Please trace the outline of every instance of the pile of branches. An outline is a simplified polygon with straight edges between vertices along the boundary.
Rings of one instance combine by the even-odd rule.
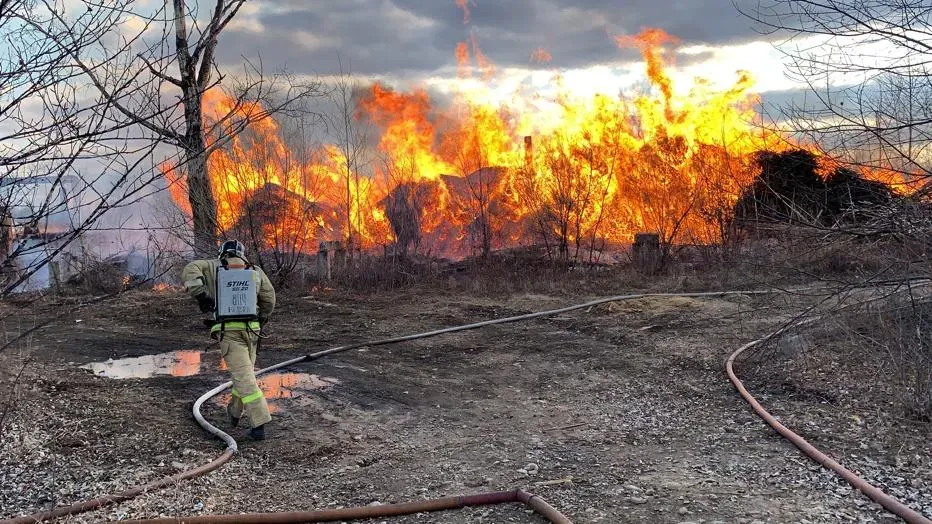
[[[759,153],[757,160],[761,173],[741,195],[734,209],[734,219],[737,226],[743,230],[756,229],[761,225],[778,223],[822,227],[833,227],[859,225],[873,219],[878,209],[888,208],[898,200],[893,191],[883,183],[866,179],[852,169],[840,167],[825,175],[820,177],[818,160],[814,154],[804,149],[777,153],[767,151]]]

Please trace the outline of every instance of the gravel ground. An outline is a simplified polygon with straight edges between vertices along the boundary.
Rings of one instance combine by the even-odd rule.
[[[522,487],[542,496],[576,522],[896,522],[895,518],[805,457],[756,417],[729,384],[721,366],[730,351],[785,321],[800,305],[784,299],[737,297],[726,299],[643,299],[545,319],[343,354],[294,369],[337,379],[334,385],[281,399],[267,442],[242,444],[242,453],[216,473],[74,518],[71,523],[147,517],[315,509],[396,502]],[[0,505],[3,516],[14,516],[118,490],[212,460],[222,449],[195,425],[188,411],[192,400],[223,379],[216,347],[208,348],[199,375],[116,380],[95,376],[76,365],[94,361],[205,347],[204,335],[186,297],[139,292],[107,307],[80,314],[81,323],[44,330],[31,340],[18,401],[0,442]],[[803,393],[801,381],[793,389],[774,369],[738,367],[752,391],[779,419],[849,467],[932,518],[932,435],[929,424],[897,417],[873,407],[868,397],[839,395],[847,377],[819,381]],[[403,294],[284,296],[273,334],[260,356],[260,365],[362,338],[413,332],[547,308],[591,298],[526,294],[493,298],[462,294],[448,296],[418,291]],[[389,522],[541,522],[519,505],[397,518]],[[25,314],[24,323],[46,318],[54,308],[37,306]],[[221,407],[209,404],[204,415],[225,428]],[[9,353],[3,369],[13,369],[23,355]],[[136,312],[141,301],[151,305],[144,320]]]

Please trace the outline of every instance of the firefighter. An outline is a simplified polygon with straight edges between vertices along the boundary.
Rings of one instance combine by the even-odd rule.
[[[263,440],[265,436],[265,426],[271,419],[267,401],[257,383],[254,369],[261,328],[267,323],[275,306],[276,293],[266,274],[259,268],[250,265],[246,258],[244,245],[236,240],[227,240],[221,246],[217,259],[196,260],[186,265],[181,274],[185,289],[197,302],[202,312],[211,314],[211,320],[205,322],[211,325],[211,338],[219,339],[221,354],[232,377],[232,397],[227,409],[231,424],[235,428],[243,415],[247,418],[251,428],[247,434],[255,440]],[[248,269],[255,286],[245,288],[255,302],[255,314],[238,320],[227,320],[218,313],[217,280],[220,276],[218,272],[227,269]]]

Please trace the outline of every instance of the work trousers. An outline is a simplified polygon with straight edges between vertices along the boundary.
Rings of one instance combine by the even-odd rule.
[[[263,393],[258,385],[254,369],[258,339],[257,335],[245,330],[226,330],[222,335],[220,342],[221,355],[225,361],[232,378],[232,397],[227,409],[230,416],[239,419],[245,415],[253,428],[269,422],[271,418],[268,405]]]

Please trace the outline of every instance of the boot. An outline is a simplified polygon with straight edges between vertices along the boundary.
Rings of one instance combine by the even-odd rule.
[[[249,430],[248,435],[251,439],[259,441],[265,439],[265,433],[264,424],[253,428]]]

